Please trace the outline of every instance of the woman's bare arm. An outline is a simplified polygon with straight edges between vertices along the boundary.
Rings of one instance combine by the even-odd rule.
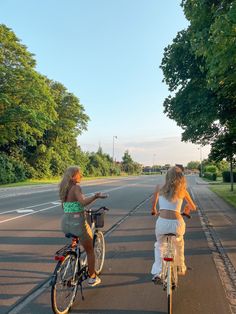
[[[105,198],[108,196],[98,192],[100,193],[95,193],[94,195],[87,197],[85,197],[79,185],[77,185],[76,184],[74,193],[77,201],[84,206],[86,206],[90,204],[96,200],[96,199],[101,198]]]
[[[159,196],[159,194],[160,188],[158,184],[154,192],[152,200],[152,205],[151,214],[154,215],[158,215],[158,213],[157,208],[156,208]]]
[[[190,209],[195,211],[197,208],[190,195],[186,189],[186,193],[184,199],[186,200],[187,204]]]

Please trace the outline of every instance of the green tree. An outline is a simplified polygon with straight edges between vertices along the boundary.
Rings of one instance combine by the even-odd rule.
[[[68,91],[62,84],[52,81],[40,74],[35,69],[36,63],[32,55],[16,36],[13,31],[6,26],[1,24],[0,29],[0,132],[0,156],[3,155],[4,164],[15,170],[17,167],[10,167],[13,161],[22,165],[25,170],[26,177],[40,177],[60,175],[67,166],[78,162],[80,156],[85,164],[86,162],[86,154],[83,155],[77,143],[77,138],[87,127],[87,123],[89,118],[85,113],[84,108],[77,97]]]
[[[231,191],[234,191],[233,168],[235,158],[234,158],[236,150],[236,138],[234,134],[230,133],[226,133],[224,134],[219,136],[218,140],[213,143],[209,158],[210,160],[217,161],[217,162],[221,161],[225,159],[229,162],[230,166],[230,173]]]
[[[66,89],[61,83],[48,80],[48,85],[50,88],[52,96],[56,105],[57,118],[54,122],[53,127],[49,127],[45,132],[41,142],[37,145],[44,144],[48,153],[47,161],[48,161],[50,172],[54,175],[59,175],[63,172],[65,168],[74,163],[78,160],[78,156],[85,160],[77,143],[77,138],[83,131],[87,129],[87,123],[89,118],[85,113],[83,105],[80,104],[80,100]],[[34,161],[36,155],[39,156],[36,148],[33,158]],[[40,164],[42,158],[38,158],[37,164]]]
[[[190,161],[189,163],[188,161],[187,168],[187,169],[191,170],[198,169],[200,165],[200,162],[198,161]]]
[[[235,39],[236,25],[236,1],[223,1],[183,0],[182,4],[186,16],[190,23],[188,28],[178,33],[172,44],[168,46],[165,50],[161,66],[164,74],[164,81],[168,84],[171,95],[164,101],[164,109],[168,116],[176,121],[178,125],[183,128],[182,140],[204,145],[208,143],[212,144],[214,157],[218,160],[222,155],[219,150],[213,149],[221,139],[231,137],[231,141],[230,145],[225,146],[224,152],[228,159],[232,158],[232,148],[228,149],[230,146],[234,148],[233,142],[233,138],[236,138],[236,102],[234,94],[236,81],[235,69],[236,61],[235,57],[236,53]],[[234,149],[233,156],[235,156],[236,151]],[[218,156],[215,155],[219,152]]]
[[[140,174],[142,171],[142,165],[134,161],[133,160],[128,150],[126,150],[122,158],[122,170],[129,174]]]
[[[55,104],[52,98],[44,77],[35,71],[35,61],[24,45],[21,44],[19,40],[11,30],[1,23],[0,28],[0,115],[0,141],[1,149],[8,152],[10,146],[14,145],[21,146],[23,150],[26,144],[36,144],[36,138],[42,137],[49,124],[53,125],[53,122],[56,117]]]
[[[172,44],[165,48],[164,54],[161,65],[164,76],[164,80],[167,84],[171,92],[177,92],[168,96],[164,102],[164,111],[168,116],[170,118],[175,120],[179,126],[183,129],[182,138],[185,141],[190,141],[196,143],[206,143],[212,140],[218,130],[218,126],[216,122],[217,116],[215,105],[217,101],[216,95],[210,90],[206,89],[206,77],[205,64],[203,59],[196,56],[191,44],[191,29],[189,28],[178,33]]]

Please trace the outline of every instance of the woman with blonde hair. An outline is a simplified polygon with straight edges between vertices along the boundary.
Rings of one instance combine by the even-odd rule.
[[[176,166],[170,168],[167,172],[165,182],[162,187],[158,186],[156,188],[153,198],[151,214],[159,217],[157,218],[155,231],[156,235],[156,241],[154,247],[155,262],[152,267],[151,273],[153,274],[152,280],[156,283],[161,282],[160,273],[161,275],[162,259],[162,254],[164,239],[164,234],[171,233],[176,234],[176,256],[179,275],[184,275],[186,271],[184,252],[184,241],[183,236],[185,232],[185,223],[181,215],[181,209],[183,201],[186,200],[186,210],[196,210],[196,207],[189,194],[187,191],[186,180],[182,170]],[[159,202],[159,211],[156,207]]]
[[[90,286],[94,286],[100,283],[101,279],[96,275],[95,270],[95,258],[93,246],[93,237],[91,229],[88,223],[87,223],[84,210],[86,206],[90,204],[99,198],[106,198],[107,196],[100,193],[96,193],[92,196],[86,197],[84,195],[79,184],[81,180],[82,176],[79,166],[72,166],[67,168],[60,183],[59,188],[59,193],[64,213],[61,224],[64,233],[70,233],[78,237],[86,252],[88,260],[88,264],[89,276],[88,283]]]

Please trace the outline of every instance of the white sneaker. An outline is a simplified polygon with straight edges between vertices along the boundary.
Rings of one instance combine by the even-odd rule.
[[[161,274],[160,276],[160,274],[156,274],[152,277],[152,281],[155,285],[162,284]]]
[[[97,276],[93,278],[89,277],[88,281],[88,285],[93,287],[94,286],[95,286],[101,283],[101,279]]]

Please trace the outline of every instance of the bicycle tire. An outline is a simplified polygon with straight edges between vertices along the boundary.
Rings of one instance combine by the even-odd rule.
[[[168,314],[172,314],[172,294],[170,295],[168,295]]]
[[[105,257],[105,242],[103,233],[100,231],[96,231],[94,235],[94,240],[93,245],[94,245],[95,263],[95,271],[98,276],[101,272],[103,268]]]
[[[168,314],[172,314],[172,266],[170,262],[168,262],[167,279],[167,296],[168,310]]]
[[[77,273],[74,279],[72,278],[75,271],[77,255],[73,252],[69,252],[65,257],[64,261],[59,261],[55,269],[53,278],[52,282],[51,293],[51,303],[54,314],[64,314],[68,313],[74,302],[75,298],[78,288],[78,278]]]

